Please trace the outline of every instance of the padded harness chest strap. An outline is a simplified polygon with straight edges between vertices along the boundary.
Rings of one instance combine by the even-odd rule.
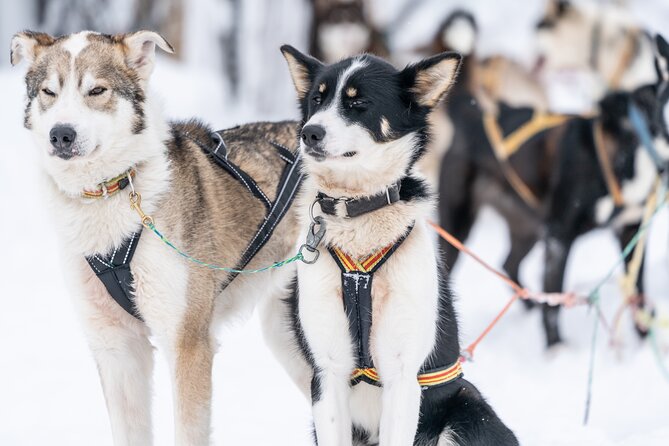
[[[132,295],[134,291],[132,288],[133,277],[130,268],[130,262],[133,256],[142,232],[140,227],[139,232],[132,233],[130,237],[123,241],[122,245],[106,256],[102,256],[98,254],[92,256],[86,257],[88,263],[114,300],[127,312],[138,319],[143,320],[134,303]]]
[[[356,365],[351,377],[352,386],[362,381],[380,387],[381,382],[372,360],[370,350],[370,336],[372,324],[372,289],[373,275],[400,246],[413,229],[413,224],[395,243],[361,260],[353,258],[336,246],[330,246],[328,250],[341,270],[342,280],[343,306],[349,320],[349,330],[355,346]],[[417,379],[422,388],[428,388],[446,384],[462,376],[461,362],[458,360],[454,363],[446,366],[420,372]]]

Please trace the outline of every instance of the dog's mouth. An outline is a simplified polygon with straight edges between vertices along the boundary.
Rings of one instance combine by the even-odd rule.
[[[350,151],[343,153],[345,154],[335,156],[329,155],[323,149],[317,148],[319,149],[313,148],[306,148],[305,153],[312,157],[317,161],[321,162],[327,159],[335,160],[337,159],[350,158],[356,156],[358,152],[354,151]]]

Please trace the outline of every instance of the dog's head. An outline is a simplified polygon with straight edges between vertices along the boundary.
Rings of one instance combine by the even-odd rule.
[[[56,38],[43,33],[25,31],[17,34],[12,38],[10,55],[12,66],[24,61],[30,64],[26,75],[27,98],[24,125],[31,130],[39,146],[47,156],[47,162],[60,167],[106,157],[120,146],[127,146],[132,137],[145,131],[147,126],[145,104],[147,82],[153,67],[156,46],[171,53],[173,48],[157,33],[146,31],[117,35],[106,35],[90,32],[84,32]]]
[[[537,68],[548,70],[571,70],[595,73],[606,88],[631,90],[654,80],[651,66],[644,68],[643,62],[635,71],[630,69],[640,56],[642,45],[647,46],[648,38],[637,29],[637,25],[627,11],[615,5],[572,4],[565,1],[552,2],[547,15],[537,24]]]
[[[359,0],[334,1],[330,0],[314,0],[314,7],[317,45],[321,56],[326,62],[334,62],[358,53],[367,51],[372,42],[372,29],[365,16],[363,3]]]
[[[424,151],[427,138],[428,114],[439,105],[454,81],[461,59],[457,53],[444,53],[431,57],[400,71],[381,59],[368,55],[353,57],[331,65],[325,65],[289,46],[283,46],[281,50],[286,58],[297,93],[303,119],[301,138],[301,150],[305,153],[309,174],[344,181],[353,186],[388,184],[406,174]]]
[[[469,56],[474,52],[478,34],[478,28],[477,23],[473,15],[468,11],[461,9],[457,9],[448,16],[441,26],[435,40],[435,46],[443,48],[443,50],[449,50],[458,52],[464,56]]]
[[[669,44],[661,35],[657,35],[655,39],[656,47],[655,65],[658,81],[657,95],[658,99],[658,112],[657,120],[662,129],[665,139],[669,144]]]

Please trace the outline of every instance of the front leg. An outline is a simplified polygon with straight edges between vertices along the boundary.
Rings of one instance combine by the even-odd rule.
[[[148,338],[148,330],[144,324],[128,314],[113,301],[102,284],[90,271],[89,265],[82,265],[82,277],[85,288],[81,299],[76,300],[78,313],[82,321],[87,340],[97,365],[109,416],[114,446],[144,446],[152,444],[151,397],[153,362],[153,349]]]
[[[213,347],[213,336],[210,330],[217,281],[213,274],[207,271],[192,269],[188,270],[176,258],[173,262],[168,258],[160,264],[151,263],[145,268],[135,267],[138,288],[137,302],[141,312],[156,341],[166,357],[171,374],[174,406],[174,420],[175,444],[179,446],[195,446],[208,445],[210,441]],[[138,250],[139,255],[144,254]]]
[[[350,390],[350,373],[343,374],[334,369],[319,370],[313,377],[311,389],[312,399],[312,409],[318,446],[352,446],[352,424],[349,406]]]
[[[631,305],[635,311],[646,311],[646,301],[644,291],[644,285],[643,281],[644,273],[644,266],[645,262],[643,256],[639,265],[638,275],[634,284],[629,284],[636,289],[623,290],[631,295],[623,296]],[[620,229],[617,235],[620,245],[623,250],[636,234],[640,227],[640,223],[627,225]],[[634,322],[636,331],[640,337],[645,337],[648,333],[648,327],[636,318],[636,313],[634,313]],[[632,250],[625,259],[625,272],[629,273],[635,250]]]
[[[562,238],[549,236],[546,240],[545,257],[544,286],[544,292],[549,293],[559,293],[563,291],[563,283],[567,260],[573,241],[568,238]],[[542,307],[542,318],[546,336],[547,347],[549,348],[562,342],[559,330],[559,323],[558,318],[560,306],[554,306],[544,303]]]

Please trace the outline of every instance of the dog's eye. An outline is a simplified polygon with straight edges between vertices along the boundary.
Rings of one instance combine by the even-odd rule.
[[[322,100],[321,96],[315,96],[312,98],[313,102],[317,105],[320,105],[322,101]]]
[[[353,100],[349,102],[349,108],[360,108],[364,105],[364,101],[360,100]]]
[[[98,96],[104,93],[107,89],[103,87],[95,87],[89,91],[89,96]]]
[[[54,92],[47,88],[43,88],[42,91],[45,94],[49,96],[55,97],[56,96]]]

